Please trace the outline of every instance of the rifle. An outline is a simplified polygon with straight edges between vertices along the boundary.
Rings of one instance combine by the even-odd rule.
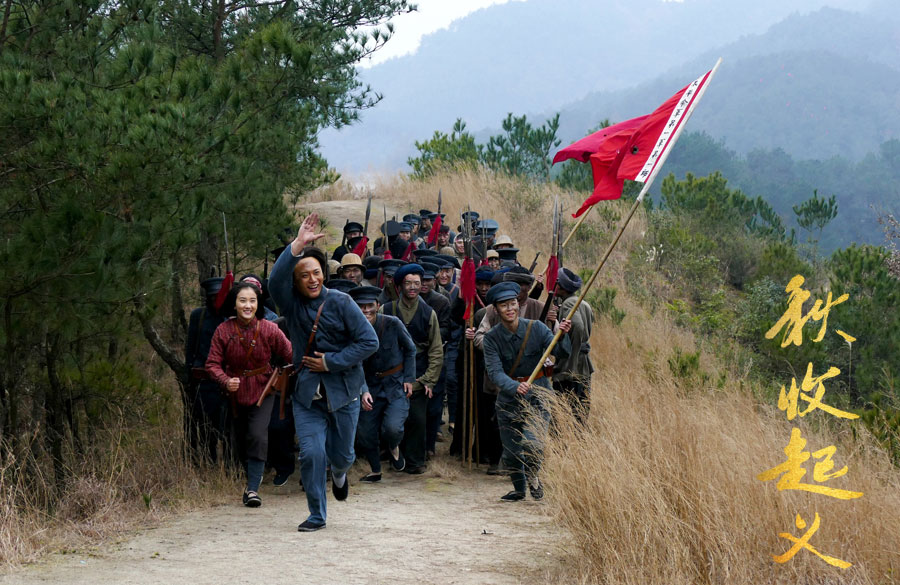
[[[538,262],[538,259],[541,253],[541,251],[537,252],[534,259],[529,268],[529,272],[533,273],[534,269],[535,269]]]
[[[340,246],[343,248],[346,244],[347,240],[347,236],[346,227],[349,223],[349,219],[345,219],[345,225],[343,229],[342,241]]]
[[[228,239],[226,215],[223,210],[222,214],[223,218],[223,227],[225,244],[224,248],[226,268],[226,275],[223,281],[222,285],[215,302],[217,311],[221,309],[222,304],[227,296],[227,290],[230,289],[234,281],[234,277],[230,267],[228,252]],[[236,392],[227,392],[228,397],[232,413],[232,415],[237,416],[237,399]],[[224,291],[225,295],[222,294]]]
[[[283,367],[276,367],[266,384],[255,406],[260,407],[267,396],[273,392],[273,388],[281,393],[280,397],[279,414],[280,420],[285,419],[285,406],[287,391],[287,384],[294,367],[292,363]]]

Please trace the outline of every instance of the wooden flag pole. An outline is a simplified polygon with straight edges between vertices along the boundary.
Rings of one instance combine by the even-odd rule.
[[[668,147],[661,155],[658,163],[653,170],[637,198],[619,228],[615,237],[608,247],[590,278],[582,287],[581,291],[575,303],[565,319],[571,320],[591,287],[595,281],[605,263],[620,239],[624,231],[665,162],[672,148]],[[685,114],[685,118],[673,134],[669,145],[674,145],[683,130],[695,107],[699,102],[721,63],[723,59],[719,58],[717,62],[709,74],[707,81],[699,91],[693,102]],[[550,344],[544,353],[526,382],[531,385],[542,370],[543,365],[550,355],[558,342],[562,334],[562,330],[557,330]],[[591,210],[586,210],[582,217],[586,215]]]
[[[699,90],[696,97],[688,108],[682,121],[674,132],[668,148],[661,154],[660,159],[647,181],[638,198],[639,201],[642,200],[647,191],[647,185],[651,184],[663,166],[678,139],[690,118],[696,106],[700,101],[705,93],[720,65],[722,61],[721,56],[710,72],[706,82]],[[561,246],[564,248],[585,220],[587,216],[595,205],[587,209],[579,218],[572,230]]]
[[[563,242],[561,246],[564,248],[587,217],[591,210],[593,210],[594,206],[592,206],[581,215],[576,223],[573,227],[570,233]]]

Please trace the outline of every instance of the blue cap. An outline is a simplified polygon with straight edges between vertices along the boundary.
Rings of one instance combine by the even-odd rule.
[[[493,304],[511,299],[517,298],[521,290],[519,284],[512,282],[502,282],[491,287],[486,296],[486,303]]]
[[[410,222],[404,221],[403,222],[399,222],[398,227],[398,232],[409,231],[413,230],[412,229],[412,225]]]
[[[403,222],[407,222],[411,224],[417,225],[420,223],[420,219],[418,215],[412,214],[408,214],[403,216],[402,220]]]
[[[476,270],[475,277],[477,281],[490,281],[494,275],[493,271],[487,268],[480,268]]]
[[[418,261],[422,259],[422,258],[434,256],[438,254],[435,250],[429,249],[417,249],[413,251],[413,253]]]
[[[398,268],[393,276],[395,283],[401,284],[407,275],[414,274],[418,274],[421,278],[424,274],[424,270],[421,265],[414,263],[408,263]]]
[[[357,304],[367,304],[377,302],[382,292],[380,288],[372,286],[359,286],[352,289],[348,293]]]

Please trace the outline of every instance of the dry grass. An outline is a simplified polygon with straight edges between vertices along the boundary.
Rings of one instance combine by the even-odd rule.
[[[40,555],[48,552],[80,550],[112,539],[128,531],[154,523],[174,513],[219,504],[238,491],[235,477],[223,468],[196,469],[182,458],[181,429],[179,425],[162,423],[156,426],[147,425],[137,428],[119,424],[98,433],[78,464],[68,470],[69,480],[62,495],[55,494],[50,470],[30,455],[20,462],[10,457],[0,469],[0,568],[7,568],[36,560]]]
[[[835,443],[836,470],[847,464],[849,473],[827,485],[864,492],[863,498],[845,501],[799,491],[777,491],[774,482],[760,483],[755,475],[782,462],[791,426],[773,404],[762,404],[744,373],[729,370],[708,352],[701,352],[701,367],[713,380],[726,379],[724,390],[675,379],[666,362],[676,348],[694,352],[699,342],[664,316],[651,316],[622,289],[627,251],[641,245],[646,220],[639,210],[599,280],[620,287],[616,303],[629,314],[620,328],[601,318],[595,326],[592,355],[598,370],[593,379],[593,405],[586,429],[575,428],[570,415],[556,408],[558,434],[548,445],[545,474],[550,506],[561,524],[570,530],[569,563],[560,582],[644,584],[747,583],[898,583],[900,564],[900,475],[857,420],[834,422],[820,410],[799,421],[810,452]],[[395,177],[375,187],[379,195],[412,209],[435,207],[438,188],[443,192],[444,209],[456,227],[459,212],[468,206],[500,222],[500,233],[509,233],[522,251],[519,259],[526,264],[540,248],[546,261],[550,240],[550,212],[553,195],[558,193],[569,211],[576,209],[577,196],[556,191],[556,187],[535,188],[486,173],[471,172],[437,177],[423,183]],[[567,266],[581,268],[593,264],[605,248],[615,217],[627,213],[626,202],[609,202],[612,213],[593,213],[587,223],[589,236],[566,259]],[[821,526],[810,542],[821,552],[854,563],[849,570],[834,569],[804,549],[786,564],[774,564],[772,555],[784,553],[791,544],[778,533],[803,534],[793,523],[797,512],[811,525],[815,512],[821,516]],[[804,480],[811,482],[812,464]]]

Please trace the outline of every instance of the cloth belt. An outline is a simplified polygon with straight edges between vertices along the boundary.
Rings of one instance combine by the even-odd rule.
[[[381,379],[392,375],[401,372],[403,368],[403,364],[402,363],[393,367],[388,370],[381,372],[376,372],[374,377]]]
[[[271,372],[271,368],[268,364],[252,370],[242,370],[241,373],[237,374],[236,377],[244,378],[249,377],[270,373]]]
[[[535,378],[535,380],[548,376],[552,374],[552,372],[548,374],[547,368],[542,368],[541,370]],[[526,376],[522,377],[517,377],[513,379],[520,383],[527,382],[530,376]]]

